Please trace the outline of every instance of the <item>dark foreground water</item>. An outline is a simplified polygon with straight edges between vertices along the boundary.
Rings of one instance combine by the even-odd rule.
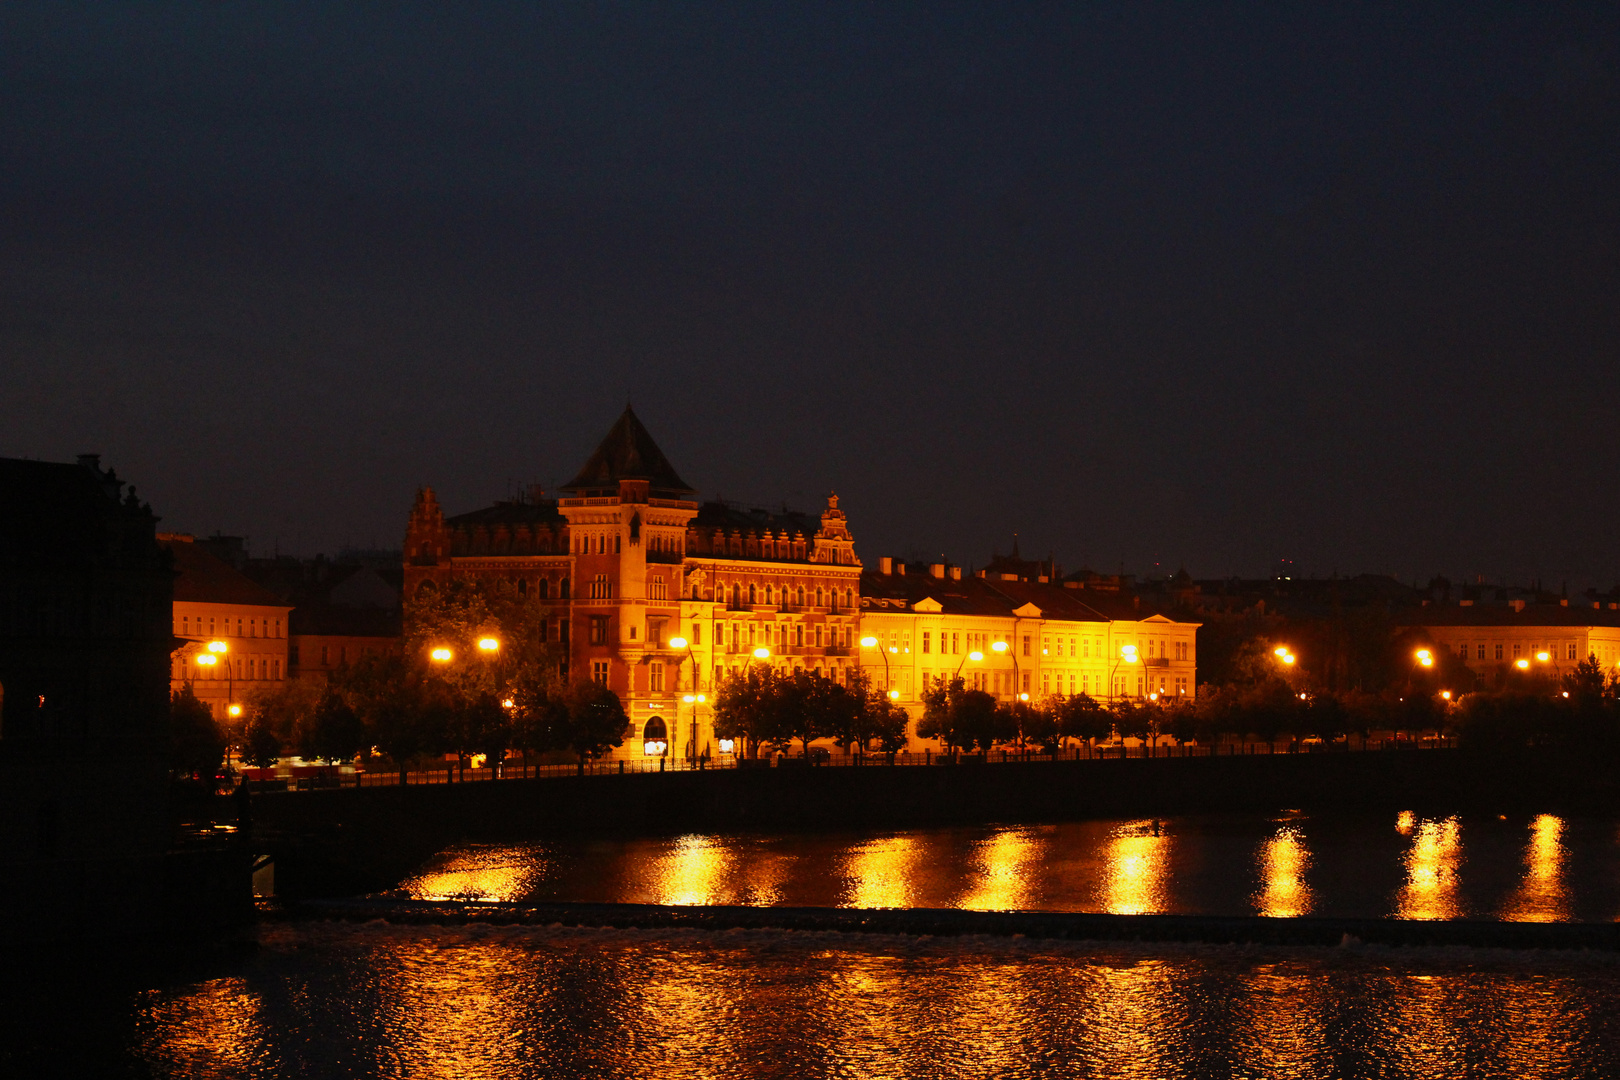
[[[636,840],[608,839],[465,845],[444,852],[402,885],[402,892],[419,899],[947,908],[1186,914],[1608,922],[1620,917],[1620,831],[1613,822],[1537,816],[1426,817],[1410,813],[1384,817],[1230,816],[928,829],[908,831],[684,836]]]
[[[0,987],[0,1078],[53,1076],[513,1078],[1438,1077],[1620,1077],[1620,955],[1544,951],[1085,944],[1000,938],[928,938],[783,931],[678,931],[312,923],[267,923],[252,954],[180,965],[162,956],[131,967],[82,956],[8,966]],[[682,837],[464,846],[442,853],[401,887],[419,898],[1073,910],[1127,913],[1613,921],[1620,912],[1620,848],[1614,823],[1553,817],[1428,818],[1410,813],[1386,818],[1200,818],[876,832]]]
[[[9,1043],[0,1070],[6,1076],[530,1078],[1423,1077],[1612,1077],[1620,1074],[1620,962],[1608,955],[1471,950],[1299,949],[1167,946],[1122,947],[975,939],[929,939],[760,931],[722,933],[323,924],[267,926],[257,955],[169,982],[13,1003],[2,1022]]]

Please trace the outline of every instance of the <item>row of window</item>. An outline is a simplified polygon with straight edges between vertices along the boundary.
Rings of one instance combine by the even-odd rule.
[[[964,644],[967,652],[979,651],[988,654],[992,643],[992,635],[976,631],[960,632],[939,631],[936,639],[934,631],[921,631],[921,653],[933,654],[937,640],[938,654],[962,655]],[[1042,654],[1075,659],[1105,658],[1104,639],[1044,635],[1042,641]],[[1172,651],[1176,660],[1184,661],[1190,659],[1190,643],[1185,641],[1167,642],[1161,639],[1147,639],[1141,646],[1146,657],[1165,657]],[[910,653],[910,635],[892,631],[886,636],[890,652]],[[1032,635],[1021,635],[1018,652],[1025,657],[1032,656]]]
[[[282,662],[280,658],[251,656],[229,658],[221,663],[211,666],[197,665],[193,669],[189,656],[173,661],[171,678],[178,680],[201,681],[227,681],[278,680],[282,678]]]
[[[281,619],[242,617],[191,616],[187,614],[175,619],[175,632],[182,637],[199,637],[232,636],[240,638],[279,638],[283,636]]]
[[[854,608],[854,589],[836,590],[816,586],[812,592],[801,586],[778,586],[773,584],[733,583],[729,586],[719,585],[715,594],[716,602],[727,603],[734,608],[746,605],[793,606],[804,608],[812,598],[815,608],[829,608],[833,613]],[[701,599],[698,586],[693,585],[692,600]]]
[[[1548,652],[1552,658],[1557,659],[1579,660],[1579,644],[1573,640],[1562,644],[1555,642],[1542,644],[1519,642],[1510,643],[1499,642],[1489,643],[1480,642],[1474,644],[1474,659],[1480,661],[1491,659],[1499,661],[1524,657],[1532,657],[1541,652]],[[1459,643],[1456,647],[1457,656],[1465,661],[1469,659],[1470,643]]]

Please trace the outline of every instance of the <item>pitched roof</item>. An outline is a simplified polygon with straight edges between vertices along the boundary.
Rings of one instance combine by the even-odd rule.
[[[653,490],[676,496],[688,496],[697,494],[677,474],[639,419],[628,405],[576,477],[561,489],[566,492],[575,493],[593,489],[613,489],[615,493],[621,480],[647,480]]]
[[[177,576],[174,587],[174,601],[179,602],[215,603],[286,608],[291,605],[263,586],[255,582],[195,542],[173,537],[160,537],[161,542],[171,552]]]
[[[153,556],[153,518],[148,509],[135,501],[133,487],[124,495],[124,486],[111,470],[101,471],[93,455],[85,455],[77,465],[0,457],[0,562],[19,561],[35,566],[72,564],[87,559]]]
[[[1489,627],[1530,629],[1540,627],[1620,627],[1620,610],[1587,606],[1566,606],[1550,604],[1529,604],[1519,611],[1508,605],[1437,605],[1407,610],[1398,613],[1396,621],[1402,625],[1421,627]]]
[[[918,600],[933,599],[946,614],[1008,618],[1032,603],[1046,620],[1086,622],[1139,622],[1161,613],[1148,606],[1137,607],[1131,598],[1067,588],[1058,584],[969,577],[961,579],[936,578],[926,574],[884,574],[868,570],[861,575],[862,604],[864,610],[880,612],[898,600],[900,608],[914,610]]]

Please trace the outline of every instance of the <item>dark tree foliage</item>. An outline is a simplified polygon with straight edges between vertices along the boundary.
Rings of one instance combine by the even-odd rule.
[[[309,724],[301,731],[298,745],[300,756],[330,763],[351,762],[368,747],[366,729],[358,714],[336,690],[329,687],[322,696],[312,713]]]
[[[227,743],[225,734],[207,706],[196,697],[190,687],[186,687],[172,694],[169,733],[171,769],[178,775],[198,777],[211,780],[223,762]]]
[[[1115,728],[1112,715],[1086,693],[1060,698],[1054,707],[1056,723],[1060,734],[1065,738],[1077,739],[1088,745],[1109,738]]]
[[[251,708],[244,729],[241,745],[241,756],[244,763],[255,768],[268,768],[276,764],[282,755],[284,744],[281,736],[277,731],[273,716],[262,708]]]
[[[620,699],[610,688],[592,681],[580,681],[572,685],[566,696],[568,723],[568,747],[583,761],[592,761],[605,752],[622,745],[629,722]]]

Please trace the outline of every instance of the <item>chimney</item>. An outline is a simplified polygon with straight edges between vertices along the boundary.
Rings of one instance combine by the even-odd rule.
[[[902,560],[896,560],[894,563],[894,572],[898,575],[904,575],[906,571],[906,563]]]
[[[887,576],[893,572],[893,560],[889,557],[879,557],[879,572]]]
[[[962,574],[962,569],[958,566],[949,567],[950,579],[960,581]]]
[[[945,576],[945,564],[940,563],[930,564],[929,569],[930,576],[936,579],[943,579]]]

